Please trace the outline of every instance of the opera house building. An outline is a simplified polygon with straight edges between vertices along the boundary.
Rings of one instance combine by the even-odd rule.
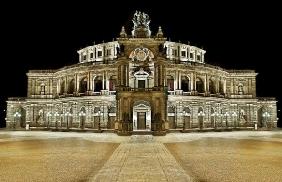
[[[27,74],[28,83],[27,88],[27,96],[23,98],[18,97],[8,98],[7,104],[6,127],[13,130],[42,130],[103,132],[108,131],[115,132],[120,135],[129,135],[137,133],[149,133],[155,135],[164,135],[168,132],[179,130],[184,132],[199,131],[212,131],[245,129],[252,130],[267,130],[277,127],[277,107],[275,98],[261,98],[256,96],[256,79],[257,73],[253,70],[230,70],[208,64],[205,61],[206,50],[184,43],[168,41],[165,37],[161,27],[154,32],[150,30],[150,19],[148,15],[137,11],[134,15],[132,21],[133,28],[129,31],[122,27],[118,38],[111,42],[105,42],[89,46],[77,51],[79,58],[76,64],[52,70],[30,70]]]

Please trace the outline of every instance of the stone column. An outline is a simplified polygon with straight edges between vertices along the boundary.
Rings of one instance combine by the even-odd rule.
[[[225,90],[223,90],[226,95],[226,79],[224,79],[224,83],[223,88]]]
[[[80,87],[79,83],[79,79],[80,79],[78,74],[77,73],[76,80],[76,92],[79,93],[79,85]]]
[[[216,83],[216,93],[219,93],[219,78],[217,76],[215,81],[216,81],[215,85]]]
[[[106,75],[106,90],[109,90],[109,76],[107,72],[105,73]]]
[[[197,90],[196,82],[197,80],[197,76],[195,72],[194,77],[194,84],[193,82],[195,91]]]
[[[94,86],[93,81],[93,76],[91,71],[89,74],[89,83],[90,81],[89,86],[90,87],[89,90],[91,93],[95,90],[93,90],[93,84]]]
[[[179,70],[178,79],[179,82],[178,83],[178,89],[181,90],[181,72]]]
[[[66,75],[65,78],[65,83],[64,94],[66,94],[68,89],[68,79]]]
[[[207,74],[205,75],[204,84],[204,90],[206,94],[207,91]]]
[[[95,81],[96,75],[94,75],[91,80],[92,80],[93,87],[92,88],[94,93],[95,87]]]
[[[175,71],[175,75],[174,84],[174,90],[177,90],[178,88],[178,71]]]
[[[61,89],[60,84],[61,80],[62,79],[58,78],[57,85],[57,94],[59,95],[60,91],[60,87]]]
[[[154,72],[154,85],[155,87],[158,86],[158,73],[159,75],[158,70],[158,66],[160,65],[155,65]]]
[[[194,73],[191,73],[190,76],[191,80],[190,81],[190,87],[191,91],[194,91],[195,87],[194,89]]]
[[[208,74],[206,74],[206,89],[208,90],[205,90],[209,93],[210,93],[209,86],[209,80],[210,78]]]
[[[105,83],[104,85],[105,79],[105,72],[103,70],[102,79],[102,90],[106,89],[105,88]]]
[[[88,72],[87,75],[87,91],[90,92],[91,90],[91,86],[90,85],[91,79],[90,72]]]
[[[126,68],[126,86],[129,86],[129,68],[127,63]]]

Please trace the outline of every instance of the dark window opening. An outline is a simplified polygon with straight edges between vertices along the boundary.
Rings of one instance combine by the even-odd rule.
[[[220,94],[224,94],[224,92],[223,83],[220,83],[219,86],[219,92]]]
[[[181,51],[181,55],[182,57],[186,57],[186,51]]]
[[[204,93],[204,85],[202,80],[198,78],[197,77],[196,84],[196,88],[197,92],[202,93]]]
[[[210,94],[216,94],[215,86],[213,81],[211,79],[209,82],[209,90]]]
[[[193,53],[190,53],[190,58],[193,59]]]
[[[181,83],[181,87],[183,91],[184,92],[188,92],[189,90],[189,80],[182,80]]]
[[[168,92],[169,91],[174,91],[174,79],[167,79]]]
[[[66,82],[62,81],[60,89],[60,94],[63,95],[65,90],[65,83]]]
[[[90,57],[92,60],[93,56],[93,53],[90,53]]]
[[[111,50],[109,49],[107,49],[107,56],[110,56],[111,54]]]
[[[94,92],[100,92],[102,89],[102,80],[95,80],[95,81],[94,85],[95,83],[94,88]]]
[[[138,80],[138,88],[145,88],[145,80]]]
[[[87,90],[87,79],[85,78],[81,80],[80,85],[80,93],[85,93]]]
[[[68,92],[66,93],[70,94],[73,94],[75,90],[75,86],[74,79],[72,79],[69,84]]]
[[[41,95],[45,95],[45,85],[41,85],[40,88],[40,93]]]
[[[101,57],[102,55],[102,51],[98,51],[98,57]]]
[[[109,80],[109,90],[111,91],[115,91],[115,89],[116,81],[114,80]]]

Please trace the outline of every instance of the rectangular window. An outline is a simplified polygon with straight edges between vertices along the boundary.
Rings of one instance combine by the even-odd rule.
[[[194,59],[193,54],[194,53],[190,53],[190,59]]]
[[[186,57],[186,51],[181,51],[181,55],[182,57]]]
[[[93,56],[93,53],[90,53],[90,57],[92,60]]]
[[[102,57],[102,51],[98,51],[98,57]]]
[[[200,61],[201,57],[200,55],[197,55],[197,60]]]
[[[174,57],[175,53],[174,49],[171,49],[171,53]]]
[[[167,79],[168,92],[169,91],[174,91],[174,79]]]
[[[83,60],[86,60],[86,55],[83,55]]]
[[[41,85],[40,88],[40,93],[41,95],[45,95],[45,85]]]
[[[174,50],[174,55],[177,56],[177,50]]]
[[[107,49],[107,56],[110,56],[111,54],[111,50],[109,49]]]

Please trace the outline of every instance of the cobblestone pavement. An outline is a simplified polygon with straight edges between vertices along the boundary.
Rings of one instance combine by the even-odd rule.
[[[89,181],[191,181],[193,180],[189,177],[162,143],[154,141],[152,136],[148,136],[132,136],[128,142],[125,142],[120,145],[98,173]]]

